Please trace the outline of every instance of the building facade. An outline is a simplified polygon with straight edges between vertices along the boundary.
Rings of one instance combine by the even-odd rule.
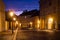
[[[19,16],[18,19],[19,17],[19,22],[20,22],[22,27],[28,27],[30,23],[31,20],[30,19],[31,15],[26,15],[28,16],[24,15],[26,16]]]
[[[10,11],[5,11],[5,27],[6,31],[9,30],[11,30],[13,28],[11,27],[16,28],[16,24],[15,26],[16,22],[17,20],[18,22],[17,15],[16,16],[13,10],[12,11],[8,10]],[[11,12],[12,12],[13,16],[11,16]]]
[[[5,8],[4,4],[2,0],[0,0],[0,32],[5,30]]]
[[[59,12],[60,8],[60,4],[59,6],[60,2],[60,0],[40,0],[39,4],[40,2],[40,14],[41,26],[42,28],[40,29],[59,29],[60,21],[59,22],[60,18],[59,20],[60,14],[60,10]],[[43,25],[43,26],[42,27],[42,25]]]
[[[37,29],[36,30],[40,29],[40,25],[41,27],[39,16],[35,16],[31,18],[32,25],[33,29]]]
[[[31,15],[26,15],[24,16],[20,16],[18,17],[19,21],[20,24],[21,22],[21,26],[19,27],[25,27],[37,30],[38,29],[40,28],[40,24],[39,17],[37,16],[31,17]]]
[[[39,10],[30,10],[32,11],[23,12],[20,16],[19,14],[18,18],[21,24],[21,27],[25,27],[33,29],[38,29],[40,25],[39,18]]]

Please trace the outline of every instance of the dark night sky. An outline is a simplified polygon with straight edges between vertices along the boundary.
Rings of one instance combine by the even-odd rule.
[[[6,8],[6,10],[12,9],[16,12],[17,16],[19,13],[20,15],[23,10],[28,10],[39,9],[39,0],[3,0],[5,4]]]

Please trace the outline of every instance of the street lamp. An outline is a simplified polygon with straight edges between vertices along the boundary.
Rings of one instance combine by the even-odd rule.
[[[14,14],[15,13],[11,12],[8,14],[12,17]]]
[[[11,11],[10,10],[9,14],[12,18],[14,15],[15,14]],[[12,35],[13,33],[13,19],[12,21]],[[15,20],[15,19],[14,18],[14,20]]]
[[[16,21],[16,18],[13,18],[14,21]]]

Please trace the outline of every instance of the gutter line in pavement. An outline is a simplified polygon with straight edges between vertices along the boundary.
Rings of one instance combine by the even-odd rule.
[[[14,33],[13,38],[12,36],[12,40],[16,40],[17,32],[18,32],[18,28],[17,28]]]

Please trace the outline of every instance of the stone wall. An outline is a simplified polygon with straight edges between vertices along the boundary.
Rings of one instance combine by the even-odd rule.
[[[0,31],[4,31],[5,29],[5,7],[3,2],[1,1],[3,0],[0,0]]]
[[[59,20],[60,14],[59,8],[60,10],[59,6],[60,7],[59,3],[60,5],[59,1],[60,2],[59,0],[40,0],[40,18],[44,19],[44,27],[47,28],[45,27],[49,24],[47,24],[48,22],[48,18],[51,17],[53,18],[54,23],[56,23],[56,25],[60,24],[60,18]],[[54,27],[57,29],[58,26]]]

